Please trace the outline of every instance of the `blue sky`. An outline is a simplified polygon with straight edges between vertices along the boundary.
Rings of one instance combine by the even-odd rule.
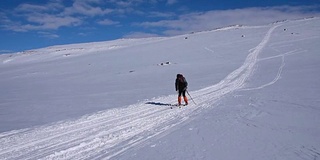
[[[320,0],[215,0],[1,0],[0,7],[0,54],[40,48],[55,45],[112,40],[122,38],[136,38],[158,36],[170,36],[199,31],[212,29],[225,26],[237,24],[246,25],[260,25],[284,19],[296,19],[314,16],[320,16]]]

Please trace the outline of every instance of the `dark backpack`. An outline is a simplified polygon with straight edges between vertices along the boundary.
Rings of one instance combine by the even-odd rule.
[[[182,74],[178,79],[179,82],[181,86],[187,87],[188,84],[185,78],[185,76],[184,78]]]

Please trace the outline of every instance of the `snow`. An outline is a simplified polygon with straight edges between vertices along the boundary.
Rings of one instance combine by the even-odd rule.
[[[167,38],[123,39],[105,42],[56,46],[8,55],[0,55],[0,159],[156,159],[244,159],[307,159],[314,160],[320,158],[320,105],[320,77],[319,73],[320,63],[319,50],[320,34],[320,18],[312,18],[299,20],[280,22],[263,26],[235,26],[214,30]],[[175,77],[178,72],[184,74],[189,84],[188,90],[195,103],[189,98],[189,105],[181,108],[176,107],[171,110],[169,105],[177,102],[177,96],[174,90]]]

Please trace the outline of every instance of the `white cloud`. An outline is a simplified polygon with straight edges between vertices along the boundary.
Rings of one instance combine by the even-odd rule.
[[[140,21],[145,18],[149,20],[138,24],[133,22],[134,27],[144,27],[159,30],[160,27],[163,32],[158,34],[173,35],[187,33],[194,31],[208,30],[221,27],[235,24],[252,25],[258,25],[270,23],[278,20],[299,18],[317,15],[319,16],[319,12],[310,12],[313,10],[319,10],[319,6],[312,7],[308,6],[297,7],[283,6],[279,7],[257,8],[250,8],[230,10],[223,10],[200,12],[192,12],[188,14],[178,15],[180,11],[174,12],[162,12],[157,10],[151,11],[140,8],[142,5],[155,7],[162,4],[172,5],[178,3],[178,0],[151,0],[147,1],[143,0],[73,0],[70,6],[66,6],[65,0],[49,0],[47,4],[43,5],[26,4],[22,4],[16,7],[13,11],[5,13],[0,13],[0,28],[19,32],[34,31],[32,30],[41,31],[56,30],[62,27],[70,27],[90,24],[91,21],[101,25],[119,25],[121,18],[121,22],[126,20],[131,21],[135,20]],[[138,32],[131,35],[142,35]],[[156,19],[159,21],[152,21],[149,19]],[[132,15],[137,16],[130,20]],[[109,20],[111,15],[113,20]],[[95,27],[93,24],[91,27]]]
[[[0,22],[2,23],[0,27],[6,30],[10,30],[18,32],[24,32],[32,30],[55,30],[61,27],[65,27],[78,26],[84,22],[87,19],[97,16],[106,15],[114,10],[108,9],[103,9],[98,5],[103,2],[100,0],[74,0],[73,5],[69,7],[65,7],[62,2],[62,0],[50,0],[47,4],[43,5],[25,4],[21,4],[15,8],[12,12],[8,12],[7,14],[2,13]],[[10,19],[7,15],[11,15]],[[88,16],[90,17],[83,17]]]
[[[87,36],[89,34],[87,33],[81,33],[83,32],[79,33],[76,35],[83,36]]]
[[[142,3],[146,1],[142,0],[110,0],[107,2],[109,2],[116,5],[116,6],[124,8],[125,7],[130,7],[141,4]]]
[[[115,25],[120,23],[121,22],[113,21],[108,19],[104,19],[106,20],[98,21],[98,24],[103,25]]]
[[[148,4],[155,5],[161,1],[157,0],[146,1],[142,0],[111,0],[107,1],[101,0],[73,0],[70,6],[66,6],[65,1],[61,0],[50,0],[45,4],[41,5],[37,4],[33,4],[23,3],[18,6],[12,11],[8,11],[7,14],[1,15],[1,28],[6,30],[10,30],[18,32],[25,32],[35,30],[56,30],[62,27],[67,27],[78,26],[82,24],[88,24],[87,21],[97,21],[96,19],[106,18],[102,21],[98,21],[98,24],[103,25],[112,25],[119,24],[119,22],[109,20],[108,15],[112,13],[114,17],[128,18],[128,16],[133,15],[162,18],[166,18],[170,17],[174,15],[174,13],[152,12],[148,14],[143,10],[137,6],[144,4]],[[171,4],[176,2],[175,0],[171,1],[171,0],[167,2]],[[106,7],[115,7],[112,9]],[[137,7],[138,9],[134,9]]]
[[[104,9],[100,7],[98,7],[87,2],[94,2],[99,3],[96,0],[92,1],[82,1],[76,0],[71,7],[67,7],[64,11],[64,14],[68,15],[72,15],[77,14],[89,16],[93,17],[99,15],[105,15],[110,13],[114,10],[108,8]]]
[[[57,2],[51,2],[45,5],[41,5],[27,4],[20,4],[16,9],[15,7],[15,12],[19,13],[23,12],[28,13],[33,13],[46,12],[50,12],[59,11],[63,9],[64,7],[63,5]]]
[[[66,26],[76,26],[81,24],[82,22],[82,20],[81,19],[69,16],[62,17],[54,15],[44,14],[32,14],[28,16],[27,20],[32,23],[22,25],[16,27],[20,27],[21,30],[29,31],[27,30],[55,30],[61,27]]]
[[[27,4],[22,4],[18,6],[15,10],[19,12],[29,12],[36,11],[34,12],[44,11],[48,9],[46,6],[35,5]]]
[[[9,21],[11,22],[3,25],[1,25],[1,28],[18,32],[25,32],[35,30],[55,30],[61,27],[66,26],[76,26],[81,24],[82,22],[81,20],[73,17],[58,17],[50,15],[43,15],[40,17],[29,17],[28,20],[29,22],[33,22],[31,23],[26,24],[22,24],[19,22],[15,22]]]
[[[11,21],[6,14],[0,12],[0,24],[6,24],[11,22]]]
[[[14,9],[13,11],[1,16],[5,19],[1,20],[6,22],[1,26],[1,28],[18,32],[24,32],[32,30],[55,30],[61,27],[66,26],[76,26],[82,24],[82,19],[80,18],[61,14],[65,7],[61,4],[60,0],[50,0],[48,4],[43,5],[25,4],[21,4]],[[10,19],[7,15],[11,15]]]
[[[55,39],[61,37],[59,35],[48,32],[38,32],[38,34],[39,34],[43,37],[50,39]]]
[[[167,5],[172,5],[178,2],[177,0],[167,0]]]
[[[151,17],[156,17],[169,18],[177,16],[174,14],[176,13],[168,12],[154,12],[156,11],[148,13],[148,16]]]
[[[176,20],[165,20],[154,22],[145,22],[138,24],[134,24],[141,26],[150,28],[155,27],[161,27],[167,30],[163,34],[172,35],[187,33],[193,31],[197,31],[208,30],[220,27],[237,24],[248,25],[258,25],[267,24],[278,20],[291,19],[295,19],[302,18],[310,16],[320,16],[320,13],[316,13],[304,12],[310,9],[310,7],[297,7],[283,6],[281,7],[257,8],[252,8],[229,10],[212,11],[204,12],[196,12],[179,16]]]

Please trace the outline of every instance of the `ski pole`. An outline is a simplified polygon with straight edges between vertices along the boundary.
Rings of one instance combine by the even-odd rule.
[[[186,91],[187,93],[195,105],[197,104],[195,102],[189,93],[187,89]]]

